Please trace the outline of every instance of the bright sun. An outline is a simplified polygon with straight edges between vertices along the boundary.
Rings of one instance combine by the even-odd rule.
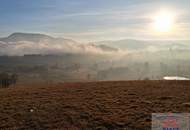
[[[173,28],[174,24],[174,15],[172,13],[165,11],[163,11],[159,13],[154,17],[154,27],[157,32],[164,33],[170,32]]]

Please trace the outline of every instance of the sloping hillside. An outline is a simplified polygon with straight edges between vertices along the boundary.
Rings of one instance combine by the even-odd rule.
[[[118,82],[103,82],[81,83],[71,83],[47,85],[19,86],[8,88],[4,88],[0,89],[0,129],[21,129],[19,130],[32,129],[44,130],[51,129],[67,129],[76,130],[80,129],[109,130],[150,130],[151,122],[151,113],[156,112],[190,112],[190,81],[132,81],[124,82],[126,81]]]
[[[48,55],[62,55],[66,53],[73,54],[87,54],[85,53],[92,54],[103,54],[113,52],[117,53],[118,51],[117,49],[104,45],[98,45],[81,43],[70,39],[52,37],[44,34],[28,33],[14,33],[8,36],[9,37],[0,38],[0,56],[4,55],[13,56],[19,56],[35,54]]]
[[[96,44],[108,45],[108,46],[121,49],[121,50],[136,51],[152,51],[167,50],[172,49],[181,50],[186,49],[184,50],[189,50],[190,48],[189,44],[190,42],[189,40],[142,40],[128,39],[124,39],[122,40],[110,41],[106,41],[96,42]]]

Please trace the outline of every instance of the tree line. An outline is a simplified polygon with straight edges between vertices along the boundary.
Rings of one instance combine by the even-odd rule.
[[[10,85],[15,85],[17,81],[18,77],[18,75],[16,74],[2,73],[0,73],[0,87],[6,88],[7,87],[12,86]]]

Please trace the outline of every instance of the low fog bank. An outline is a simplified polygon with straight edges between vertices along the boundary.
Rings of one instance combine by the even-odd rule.
[[[104,45],[87,44],[83,44],[69,39],[59,38],[54,38],[46,35],[38,34],[17,33],[14,33],[9,36],[5,38],[1,38],[0,41],[0,55],[15,56],[20,56],[36,54],[47,55],[60,55],[68,53],[75,54],[88,54],[113,55],[117,55],[125,53],[119,49],[114,48]]]
[[[190,64],[190,41],[145,41],[131,40],[98,42],[83,44],[69,39],[55,38],[46,35],[32,34],[21,34],[16,33],[9,36],[9,37],[0,39],[0,72],[17,73],[19,76],[19,82],[24,83],[43,82],[47,83],[52,82],[67,82],[90,81],[117,80],[159,80],[166,76],[176,76],[190,78],[190,70],[189,72]]]

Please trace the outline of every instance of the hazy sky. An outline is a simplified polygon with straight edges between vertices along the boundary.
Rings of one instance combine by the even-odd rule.
[[[76,40],[87,41],[94,41],[110,39],[120,39],[127,38],[148,39],[189,39],[190,33],[190,0],[0,0],[0,35],[4,36],[8,35],[13,32],[24,32],[43,33],[48,34],[54,36],[59,36],[68,38],[72,38]],[[156,34],[152,29],[153,18],[159,10],[163,10],[163,9],[175,14],[175,31],[171,32],[167,34],[161,35]]]

